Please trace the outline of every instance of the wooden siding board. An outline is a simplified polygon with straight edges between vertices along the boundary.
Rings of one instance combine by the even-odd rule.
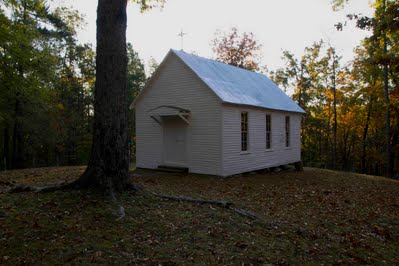
[[[222,154],[223,176],[233,175],[236,174],[295,162],[300,160],[300,131],[301,115],[296,113],[285,112],[256,108],[239,107],[231,105],[223,105],[223,150]],[[248,152],[241,152],[240,115],[242,111],[248,112],[249,118],[249,148]],[[266,150],[266,114],[271,114],[272,118],[272,150]],[[291,125],[291,147],[285,148],[285,116],[290,115]]]
[[[142,97],[136,102],[136,136],[137,140],[136,149],[136,161],[137,167],[154,169],[163,163],[163,128],[151,118],[147,112],[157,107],[163,105],[177,106],[191,111],[190,124],[187,129],[188,160],[188,165],[190,172],[216,175],[220,175],[221,141],[221,104],[219,100],[193,72],[178,58],[174,54],[170,54],[167,58],[160,71],[143,93]]]

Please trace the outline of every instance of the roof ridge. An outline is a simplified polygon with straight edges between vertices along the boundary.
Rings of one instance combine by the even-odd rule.
[[[219,61],[215,59],[208,58],[198,55],[186,52],[183,50],[171,49],[173,52],[178,53],[184,53],[190,56],[196,57],[202,59],[202,60],[206,60],[210,61],[230,67],[235,69],[244,71],[249,72],[255,74],[261,75],[267,77],[265,74],[257,72],[243,68],[236,66],[220,61]]]
[[[223,102],[242,105],[254,106],[263,108],[293,112],[304,113],[304,110],[299,106],[265,74],[259,73],[234,66],[222,62],[181,51],[171,49],[170,51],[193,71]]]

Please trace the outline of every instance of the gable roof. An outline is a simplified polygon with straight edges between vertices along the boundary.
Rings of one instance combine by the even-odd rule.
[[[238,104],[292,112],[306,113],[301,107],[300,107],[274,83],[265,75],[257,73],[212,60],[187,53],[183,51],[172,50],[171,51],[181,59],[224,103]]]

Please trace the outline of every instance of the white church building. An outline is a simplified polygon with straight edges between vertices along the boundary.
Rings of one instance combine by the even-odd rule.
[[[141,168],[156,169],[161,166],[180,167],[185,168],[192,173],[226,176],[299,162],[301,158],[300,131],[301,118],[304,112],[299,106],[265,75],[253,72],[177,50],[170,50],[160,65],[131,106],[136,109],[136,167]]]

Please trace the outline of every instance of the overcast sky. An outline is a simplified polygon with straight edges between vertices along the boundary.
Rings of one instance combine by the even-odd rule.
[[[212,58],[213,56],[210,44],[216,30],[224,31],[234,26],[243,31],[253,32],[255,36],[263,46],[262,52],[263,56],[262,64],[267,65],[270,71],[283,66],[281,55],[283,50],[289,50],[299,56],[303,53],[305,47],[321,39],[329,41],[346,60],[351,60],[353,48],[368,34],[352,27],[348,27],[343,33],[335,30],[334,24],[345,19],[345,14],[354,13],[371,14],[371,9],[368,0],[351,0],[349,5],[343,11],[337,12],[332,11],[330,0],[205,0],[166,0],[165,7],[161,10],[157,9],[141,14],[137,5],[129,3],[128,10],[128,19],[127,40],[133,44],[134,48],[147,63],[150,57],[154,57],[159,63],[170,48],[181,49],[180,39],[177,35],[182,28],[187,34],[184,39],[184,50],[188,52],[194,51],[201,56]],[[58,0],[65,5],[71,6],[85,15],[87,25],[79,33],[79,41],[95,43],[95,29],[97,0]]]

